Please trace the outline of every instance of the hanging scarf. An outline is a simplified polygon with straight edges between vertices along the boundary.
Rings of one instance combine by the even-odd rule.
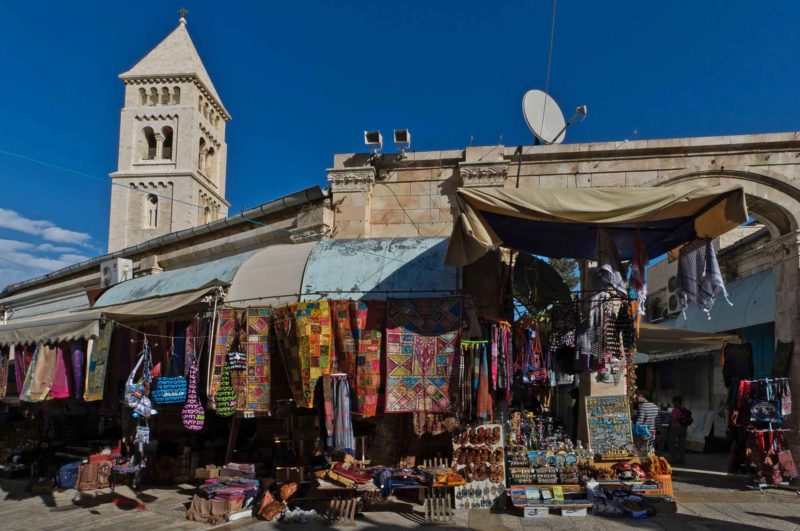
[[[29,402],[35,402],[42,401],[46,399],[52,385],[56,367],[56,359],[54,351],[48,346],[38,344],[35,351],[30,365],[28,368],[21,400]]]
[[[9,361],[11,354],[13,351],[13,346],[9,347],[0,347],[0,401],[4,399],[6,394],[8,381],[8,373]]]
[[[48,397],[53,399],[60,398],[68,398],[70,395],[70,379],[68,374],[66,358],[66,351],[63,344],[58,344],[52,349],[55,355],[56,366],[52,384]]]
[[[352,424],[350,397],[347,376],[332,376],[333,390],[333,399],[335,424],[334,447],[346,454],[355,455],[355,441]]]
[[[18,346],[11,346],[11,350],[13,351],[14,360],[15,380],[17,392],[20,397],[22,396],[28,364],[26,360],[27,350],[27,345],[20,345]]]
[[[85,360],[85,354],[81,341],[72,341],[68,347],[68,351],[70,354],[72,374],[70,395],[74,398],[77,399],[81,397],[83,393],[83,384],[84,378],[83,376]]]
[[[498,377],[499,375],[499,345],[496,338],[497,332],[496,325],[492,325],[491,332],[491,371],[490,390],[496,391],[499,387]]]
[[[99,338],[95,341],[90,340],[88,349],[88,362],[86,372],[86,383],[84,387],[84,401],[91,401],[102,400],[104,391],[111,339],[115,324],[114,321],[107,321],[104,326],[100,334]]]
[[[637,228],[634,253],[631,262],[631,270],[629,282],[631,287],[637,291],[637,315],[642,316],[645,314],[645,306],[647,295],[646,270],[648,263],[647,251],[640,230]]]
[[[486,344],[476,345],[476,348],[480,354],[480,362],[479,381],[477,391],[477,415],[480,420],[491,420],[493,416],[492,400],[489,389],[489,371]]]

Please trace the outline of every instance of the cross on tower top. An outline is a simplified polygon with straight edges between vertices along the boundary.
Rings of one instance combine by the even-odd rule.
[[[184,8],[180,8],[179,11],[179,22],[182,24],[186,24],[186,16],[188,13],[188,9]]]

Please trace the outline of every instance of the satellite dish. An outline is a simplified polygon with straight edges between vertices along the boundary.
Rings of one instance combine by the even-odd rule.
[[[522,104],[524,117],[529,128],[539,141],[545,144],[560,144],[564,141],[567,124],[563,115],[558,105],[552,97],[540,90],[529,90],[524,95]]]

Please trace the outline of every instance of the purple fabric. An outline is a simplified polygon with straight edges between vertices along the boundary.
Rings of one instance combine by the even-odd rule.
[[[70,344],[69,349],[71,353],[72,383],[72,391],[71,395],[75,398],[81,398],[83,394],[83,385],[85,354],[82,342],[75,341]]]
[[[69,378],[66,360],[66,350],[64,344],[59,344],[55,349],[50,352],[55,352],[56,358],[56,368],[51,389],[49,393],[49,398],[68,398],[70,395],[70,389]]]

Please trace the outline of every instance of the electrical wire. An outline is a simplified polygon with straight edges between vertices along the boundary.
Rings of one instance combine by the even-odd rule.
[[[549,97],[549,86],[551,75],[552,53],[553,55],[555,25],[557,6],[557,0],[553,0],[552,8],[551,27],[549,45],[548,58],[546,72],[545,92]],[[545,118],[545,114],[548,98],[544,98],[540,131],[543,131],[543,127]]]

